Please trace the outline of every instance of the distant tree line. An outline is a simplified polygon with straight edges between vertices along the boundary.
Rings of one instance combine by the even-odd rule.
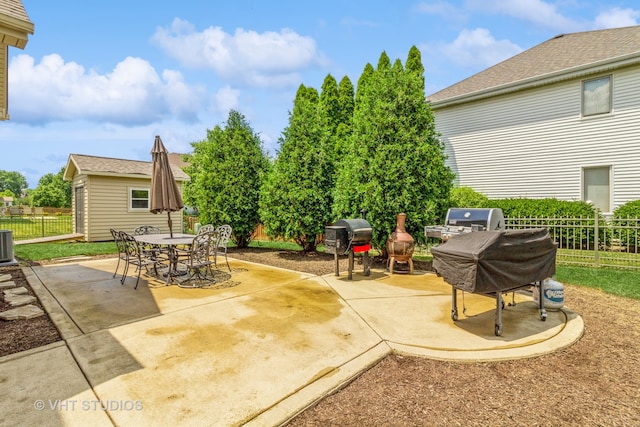
[[[295,240],[306,251],[314,251],[325,226],[341,218],[359,217],[364,209],[374,231],[372,244],[382,250],[387,237],[395,228],[397,213],[407,213],[406,229],[419,241],[423,240],[423,227],[443,217],[453,184],[454,173],[445,165],[444,147],[436,131],[433,114],[425,99],[424,69],[419,51],[415,46],[410,49],[405,65],[398,58],[392,64],[385,51],[381,54],[376,68],[369,64],[365,66],[356,89],[346,75],[339,83],[329,73],[324,80],[320,92],[315,88],[299,85],[287,125],[279,139],[279,148],[273,161],[269,161],[259,137],[240,113],[231,110],[226,124],[208,131],[206,140],[192,143],[194,150],[186,159],[190,165],[184,170],[192,177],[185,189],[185,202],[198,207],[201,223],[228,223],[233,226],[236,242],[240,247],[248,245],[254,228],[262,221],[269,236]]]
[[[5,196],[13,197],[15,205],[22,204],[32,206],[63,208],[71,208],[72,183],[63,179],[64,171],[64,167],[56,174],[49,173],[41,177],[36,188],[32,190],[28,190],[28,184],[26,178],[18,172],[0,170],[0,195]]]

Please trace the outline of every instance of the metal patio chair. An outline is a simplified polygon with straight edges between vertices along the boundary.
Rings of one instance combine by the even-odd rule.
[[[211,246],[213,242],[217,237],[217,232],[210,232],[200,233],[194,237],[193,241],[188,251],[184,251],[188,254],[180,263],[186,268],[188,275],[185,279],[179,281],[177,286],[188,288],[194,288],[203,286],[203,284],[210,284],[215,282],[211,268]],[[208,272],[211,277],[206,277]]]
[[[147,256],[153,259],[165,261],[169,259],[168,250],[158,245],[145,245],[143,248]],[[135,228],[133,234],[136,235],[161,234],[161,230],[159,227],[151,225],[142,225]]]
[[[121,230],[120,235],[126,249],[126,260],[124,273],[121,279],[121,283],[124,284],[128,271],[130,265],[135,265],[138,273],[135,288],[133,289],[137,289],[141,272],[143,268],[149,273],[150,271],[150,267],[153,267],[156,276],[158,275],[157,266],[158,260],[151,257],[145,251],[133,235],[132,235]]]
[[[112,277],[115,278],[119,268],[119,266],[121,259],[126,265],[127,261],[127,252],[125,243],[122,239],[120,232],[112,228],[110,231],[116,245],[118,252],[118,259],[116,268]]]
[[[218,235],[217,240],[213,242],[212,249],[212,254],[214,258],[214,265],[217,269],[217,258],[218,254],[224,255],[227,266],[231,273],[231,269],[227,257],[227,248],[232,232],[232,227],[227,224],[219,226],[216,230]]]

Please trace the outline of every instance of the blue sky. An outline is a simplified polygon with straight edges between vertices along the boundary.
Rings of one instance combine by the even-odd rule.
[[[296,89],[301,84],[319,89],[328,73],[340,81],[346,74],[355,86],[367,62],[375,66],[382,51],[404,62],[412,44],[420,49],[425,70],[426,95],[438,91],[518,53],[562,33],[636,25],[640,22],[640,8],[635,1],[523,0],[409,1],[342,0],[306,1],[212,0],[152,1],[21,0],[36,29],[24,50],[9,47],[9,121],[0,122],[0,170],[17,171],[24,175],[33,189],[42,175],[59,171],[66,163],[70,153],[148,160],[155,135],[160,135],[170,152],[190,152],[192,142],[204,140],[208,129],[224,124],[230,108],[241,112],[263,140],[266,151],[275,156],[279,137],[286,126]]]

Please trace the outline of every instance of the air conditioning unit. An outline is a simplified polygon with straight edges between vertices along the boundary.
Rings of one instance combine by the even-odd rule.
[[[13,249],[13,241],[12,230],[0,230],[0,262],[11,262],[14,256]]]

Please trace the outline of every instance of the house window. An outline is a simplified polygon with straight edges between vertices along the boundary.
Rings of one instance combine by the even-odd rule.
[[[583,81],[582,86],[582,108],[583,116],[589,116],[610,113],[611,111],[611,76],[606,76],[595,79]]]
[[[583,169],[583,200],[591,203],[602,212],[606,213],[610,212],[610,199],[611,195],[610,180],[610,175],[611,169],[608,165],[604,167],[592,167]]]
[[[129,211],[149,211],[149,207],[150,191],[148,188],[129,188]]]

